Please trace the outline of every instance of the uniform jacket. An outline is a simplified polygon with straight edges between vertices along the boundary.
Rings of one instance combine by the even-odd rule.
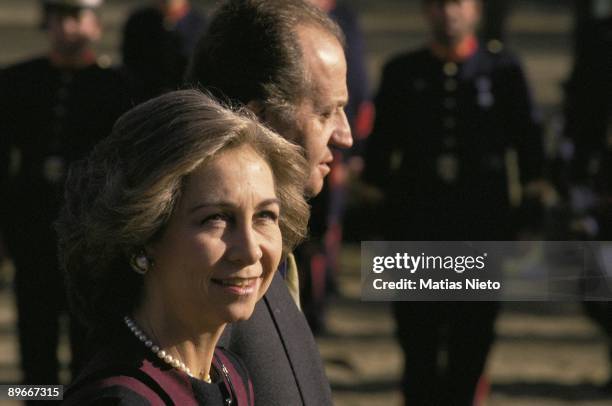
[[[439,59],[427,48],[395,57],[384,68],[380,89],[375,101],[377,116],[366,157],[365,180],[380,187],[385,195],[384,237],[396,239],[504,239],[508,238],[508,222],[511,205],[511,187],[539,176],[542,162],[542,149],[539,129],[524,76],[518,61],[509,52],[481,47],[464,62],[456,63]],[[510,151],[516,151],[514,162]]]
[[[43,248],[38,244],[55,249],[55,235],[51,223],[56,219],[63,196],[63,185],[69,166],[74,160],[83,158],[98,141],[109,134],[115,121],[128,107],[127,97],[120,76],[111,69],[101,67],[95,63],[78,69],[60,68],[53,65],[47,57],[41,57],[6,68],[0,75],[0,136],[2,140],[0,147],[11,152],[0,152],[0,156],[9,155],[8,174],[0,178],[6,178],[6,192],[0,204],[4,204],[4,222],[8,229],[6,235],[10,249],[22,246]]]
[[[177,21],[174,26],[168,27],[163,14],[157,7],[144,7],[134,11],[129,17],[123,29],[121,52],[123,62],[122,73],[128,83],[133,100],[138,103],[144,101],[168,91],[176,90],[182,85],[184,73],[190,56],[206,27],[206,19],[197,9],[191,8],[187,14]]]
[[[575,147],[572,169],[572,181],[580,183],[587,183],[592,181],[602,161],[609,166],[609,155],[612,150],[610,140],[612,132],[612,16],[606,19],[594,21],[586,27],[584,34],[586,43],[579,48],[570,77],[565,87],[566,92],[565,109],[565,122],[564,135],[572,141]],[[604,183],[609,183],[609,179],[605,179]],[[602,185],[606,189],[610,188],[606,185]],[[609,189],[604,192],[609,193]]]

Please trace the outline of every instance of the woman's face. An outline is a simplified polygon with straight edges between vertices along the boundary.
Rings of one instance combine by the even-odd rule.
[[[197,169],[187,178],[181,198],[161,238],[147,249],[155,264],[145,277],[145,300],[162,301],[153,306],[184,325],[189,324],[198,329],[204,326],[215,327],[224,323],[250,318],[257,301],[264,295],[280,262],[282,247],[282,240],[279,225],[280,203],[276,196],[273,175],[267,163],[248,146],[241,146],[224,152],[213,160]]]

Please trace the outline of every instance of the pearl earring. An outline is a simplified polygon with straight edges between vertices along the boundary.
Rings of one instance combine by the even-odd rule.
[[[147,273],[152,264],[152,260],[149,259],[144,252],[141,251],[140,253],[132,255],[130,259],[130,264],[133,270],[138,274],[143,275]]]

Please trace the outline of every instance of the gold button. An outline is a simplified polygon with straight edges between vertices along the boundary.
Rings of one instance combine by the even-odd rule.
[[[454,79],[447,79],[445,82],[444,87],[447,92],[454,92],[457,88],[457,81]]]
[[[67,72],[63,72],[60,78],[61,82],[64,84],[68,84],[72,82],[73,76],[71,73]]]
[[[60,100],[66,99],[68,97],[69,93],[68,89],[65,87],[60,87],[58,90],[57,95]]]
[[[446,137],[445,139],[444,137],[443,143],[446,148],[454,148],[456,145],[456,141],[454,137]]]
[[[487,47],[489,51],[496,54],[502,51],[504,47],[502,42],[498,40],[494,39],[495,40],[491,40],[487,43]]]
[[[448,76],[452,76],[456,75],[458,71],[458,67],[456,63],[452,62],[447,62],[446,64],[445,62],[443,69],[444,73]]]
[[[56,116],[61,117],[65,115],[66,114],[66,110],[65,106],[61,104],[58,104],[54,106],[54,112]]]
[[[456,122],[454,118],[452,117],[445,117],[443,121],[444,127],[447,129],[451,129],[455,128],[456,124]]]
[[[100,56],[97,59],[97,63],[99,67],[104,68],[102,69],[110,68],[112,64],[112,58],[108,55],[105,54]]]

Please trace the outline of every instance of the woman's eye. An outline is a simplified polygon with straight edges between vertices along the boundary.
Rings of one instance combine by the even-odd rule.
[[[208,224],[217,225],[228,221],[230,217],[225,214],[221,213],[215,213],[204,218],[201,222],[202,225]]]
[[[258,213],[258,218],[268,220],[275,222],[278,220],[278,214],[275,212],[270,210],[266,210]]]

